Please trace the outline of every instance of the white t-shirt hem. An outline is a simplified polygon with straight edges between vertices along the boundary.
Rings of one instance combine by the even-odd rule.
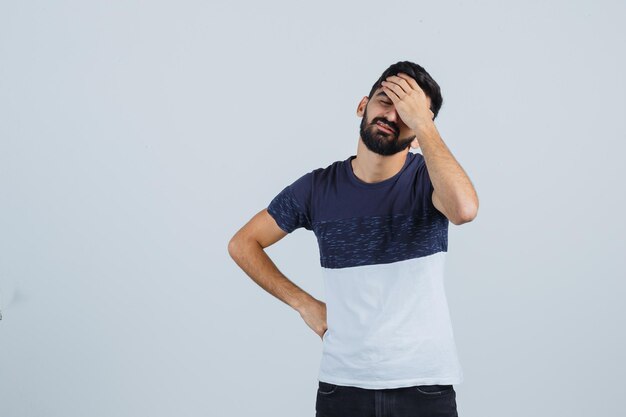
[[[457,385],[463,382],[463,376],[461,375],[445,377],[417,378],[400,380],[380,380],[376,381],[368,380],[368,381],[344,379],[338,379],[331,376],[319,373],[318,380],[324,382],[338,385],[351,386],[368,389],[384,389],[408,387],[418,385]]]

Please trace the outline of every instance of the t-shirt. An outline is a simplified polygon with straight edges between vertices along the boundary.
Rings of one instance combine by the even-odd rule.
[[[318,377],[322,382],[372,389],[379,389],[431,384],[457,384],[462,382],[463,374],[458,358],[444,287],[444,264],[447,247],[448,220],[432,203],[433,188],[423,156],[409,151],[403,168],[393,177],[374,183],[367,183],[355,177],[351,164],[356,155],[304,174],[274,197],[267,209],[282,230],[289,233],[301,227],[313,231],[318,240],[327,314],[327,329],[322,340],[322,354]]]

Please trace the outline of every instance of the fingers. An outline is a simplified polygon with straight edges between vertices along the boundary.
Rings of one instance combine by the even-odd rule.
[[[386,93],[389,90],[393,91],[398,98],[402,98],[411,91],[406,82],[398,77],[392,76],[387,78],[387,81],[382,81],[381,85]],[[399,82],[395,80],[400,79],[404,86],[404,87]],[[404,88],[406,88],[406,92]]]
[[[410,94],[414,90],[422,91],[416,81],[411,77],[404,73],[400,73],[387,77],[381,84],[383,91],[395,102],[395,97],[398,100],[402,99],[406,95]]]
[[[410,94],[413,87],[408,80],[411,78],[407,75],[402,73],[397,74],[399,75],[394,75],[387,77],[383,84],[393,89],[400,98],[406,94]]]
[[[417,96],[425,97],[428,102],[428,108],[431,104],[431,100],[417,83],[415,79],[404,73],[398,73],[398,76],[391,76],[387,77],[386,81],[383,81],[383,90],[388,94],[389,91],[393,91],[399,99],[403,99],[405,94],[409,94],[417,92]]]
[[[398,73],[398,77],[400,77],[406,81],[411,87],[412,89],[419,90],[421,89],[415,79],[406,74],[402,73]]]
[[[383,81],[382,89],[392,101],[395,105],[400,99],[400,98],[396,92],[397,90],[395,89],[400,89],[401,88],[393,84],[394,88],[391,83],[387,83]]]

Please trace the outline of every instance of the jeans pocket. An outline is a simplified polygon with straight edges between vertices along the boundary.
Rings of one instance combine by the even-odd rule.
[[[415,390],[419,393],[425,396],[437,397],[453,393],[454,390],[452,385],[419,385],[415,386]]]
[[[322,395],[329,395],[333,393],[337,390],[339,386],[335,384],[319,381],[318,389],[318,393]]]

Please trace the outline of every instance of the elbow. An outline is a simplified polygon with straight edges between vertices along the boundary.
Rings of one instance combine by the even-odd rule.
[[[459,212],[451,222],[456,225],[461,225],[473,221],[477,215],[478,210],[478,206],[477,202],[474,204],[467,204],[463,206]]]
[[[235,236],[231,238],[228,244],[227,249],[230,256],[233,260],[237,259],[239,252],[240,254],[241,247],[239,239]]]
[[[254,248],[258,245],[258,242],[252,238],[239,232],[230,239],[227,247],[228,253],[233,260],[237,262],[239,260],[248,256],[249,256],[250,250]]]

